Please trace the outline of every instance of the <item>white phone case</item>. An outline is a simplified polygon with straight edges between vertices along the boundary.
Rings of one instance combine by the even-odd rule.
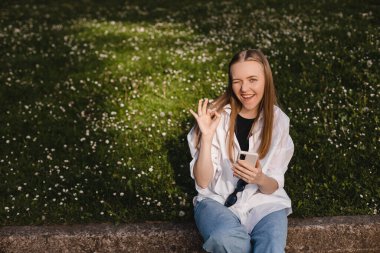
[[[258,154],[256,153],[244,151],[240,151],[238,155],[238,159],[242,160],[246,160],[248,161],[255,166],[256,164],[256,162],[258,158]]]

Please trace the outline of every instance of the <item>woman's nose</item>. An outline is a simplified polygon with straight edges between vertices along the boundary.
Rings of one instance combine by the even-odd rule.
[[[250,85],[249,82],[246,81],[242,83],[241,87],[241,91],[244,92],[249,90],[250,89]]]

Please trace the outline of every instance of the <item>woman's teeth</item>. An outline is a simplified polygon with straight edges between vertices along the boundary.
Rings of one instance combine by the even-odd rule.
[[[245,99],[249,99],[253,97],[255,95],[240,95]]]

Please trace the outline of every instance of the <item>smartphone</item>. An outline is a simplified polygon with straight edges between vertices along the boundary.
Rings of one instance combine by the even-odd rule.
[[[252,152],[240,151],[238,155],[238,159],[242,160],[246,160],[250,163],[255,166],[258,158],[259,157],[257,153]]]

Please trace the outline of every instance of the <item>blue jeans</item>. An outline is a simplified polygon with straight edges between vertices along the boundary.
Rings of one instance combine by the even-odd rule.
[[[197,227],[204,241],[203,248],[208,252],[214,252],[218,253],[227,252],[235,253],[239,252],[246,253],[250,252],[259,253],[276,253],[285,252],[287,233],[287,227],[288,221],[285,209],[270,213],[261,219],[249,234],[236,215],[226,207],[213,199],[207,198],[195,204],[197,205],[194,208],[194,216]]]

